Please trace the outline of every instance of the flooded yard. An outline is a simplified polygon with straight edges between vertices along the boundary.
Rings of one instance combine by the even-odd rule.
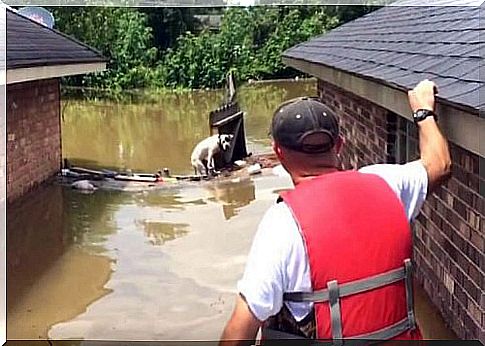
[[[272,176],[256,176],[250,180],[209,185],[195,184],[185,188],[174,187],[166,190],[132,193],[100,190],[88,195],[57,185],[44,187],[8,208],[7,260],[8,264],[7,333],[8,339],[40,339],[206,340],[217,339],[233,308],[237,280],[241,277],[251,242],[258,223],[266,209],[275,201],[278,191],[290,186],[289,179]],[[174,174],[192,173],[189,157],[194,144],[209,134],[208,113],[223,102],[223,91],[200,92],[167,94],[150,101],[121,103],[68,99],[63,108],[63,156],[79,165],[154,172],[168,166]],[[270,151],[268,131],[272,111],[281,101],[301,95],[315,95],[315,82],[283,82],[255,85],[241,89],[238,98],[242,109],[247,113],[245,123],[249,152]],[[423,292],[417,289],[417,314],[425,336],[431,338],[452,338],[453,334],[446,328]]]

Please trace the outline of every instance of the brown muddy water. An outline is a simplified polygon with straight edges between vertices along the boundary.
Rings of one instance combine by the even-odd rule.
[[[242,274],[247,255],[256,227],[264,212],[274,202],[278,190],[291,186],[287,179],[273,176],[257,176],[250,180],[154,191],[133,193],[100,190],[88,195],[57,185],[44,187],[8,208],[7,243],[7,339],[40,339],[205,340],[217,339],[233,308],[236,283]],[[207,118],[209,111],[220,105],[224,96],[220,90],[188,93],[168,94],[142,102],[121,103],[68,99],[63,106],[63,155],[75,163],[88,166],[153,171],[168,166],[173,173],[191,173],[189,155],[195,143],[209,134]],[[242,107],[247,113],[245,120],[249,150],[256,153],[269,150],[268,128],[272,110],[283,100],[302,95],[315,95],[315,82],[283,82],[249,86],[240,90],[239,99]],[[423,292],[417,290],[417,314],[426,338],[452,338],[453,334],[447,329]]]

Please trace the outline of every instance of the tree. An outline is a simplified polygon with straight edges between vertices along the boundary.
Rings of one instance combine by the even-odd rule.
[[[187,33],[177,40],[174,48],[168,49],[159,68],[161,83],[169,87],[180,86],[192,88],[211,87],[219,87],[224,83],[226,74],[232,70],[237,80],[245,80],[252,78],[282,77],[291,75],[295,72],[287,68],[281,63],[281,53],[290,47],[334,27],[339,23],[337,17],[328,13],[327,8],[322,6],[304,7],[279,7],[238,8],[229,8],[224,13],[221,28],[218,33],[203,32],[198,36],[191,33]]]
[[[193,15],[207,13],[208,9],[190,8],[169,8],[147,9],[104,7],[66,7],[53,9],[58,29],[98,49],[109,59],[108,70],[101,73],[67,78],[66,82],[70,85],[94,87],[118,91],[126,89],[159,87],[166,88],[213,88],[223,86],[228,72],[232,71],[237,80],[291,77],[298,73],[282,64],[281,55],[287,49],[377,8],[372,6],[266,6],[262,7],[213,9],[209,11],[223,15],[220,31],[216,32],[200,29]]]
[[[99,7],[62,7],[53,10],[58,29],[97,49],[109,59],[108,69],[98,74],[93,74],[67,79],[68,84],[72,84],[118,90],[125,88],[136,88],[148,86],[152,79],[152,66],[154,65],[157,51],[152,42],[152,30],[147,24],[147,15],[131,8]]]
[[[159,51],[164,50],[174,45],[178,37],[187,32],[193,32],[197,29],[198,23],[194,16],[198,9],[190,8],[144,8],[144,9],[139,10],[147,16],[147,25],[152,28],[153,36],[153,42]]]

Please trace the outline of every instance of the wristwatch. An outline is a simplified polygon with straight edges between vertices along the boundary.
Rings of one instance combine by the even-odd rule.
[[[433,116],[436,121],[436,115],[433,111],[426,109],[417,109],[413,114],[413,118],[415,123],[417,123],[425,119],[429,116]]]

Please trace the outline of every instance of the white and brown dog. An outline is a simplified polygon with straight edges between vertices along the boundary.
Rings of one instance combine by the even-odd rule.
[[[214,161],[214,157],[222,152],[227,151],[230,147],[234,135],[230,134],[222,134],[218,135],[214,135],[207,138],[198,143],[194,149],[191,155],[191,163],[194,168],[196,175],[209,175],[210,172],[214,170],[215,166]]]

